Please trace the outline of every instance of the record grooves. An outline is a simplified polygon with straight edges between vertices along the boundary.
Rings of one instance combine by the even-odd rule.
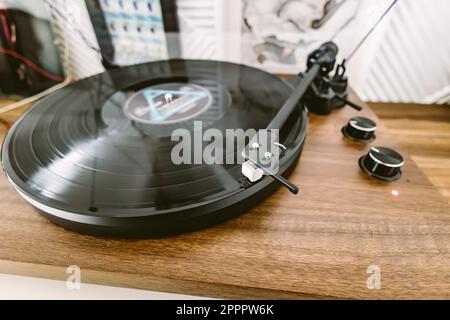
[[[8,133],[2,148],[2,160],[4,171],[21,195],[50,220],[66,228],[83,233],[123,237],[139,237],[160,236],[189,231],[218,223],[247,211],[279,187],[269,176],[253,184],[242,178],[240,165],[173,164],[170,155],[175,142],[171,141],[171,133],[179,127],[193,132],[196,121],[201,121],[205,129],[214,128],[223,131],[227,129],[265,129],[292,92],[292,87],[278,78],[263,71],[241,65],[216,61],[170,60],[116,69],[82,80],[51,95],[34,106],[17,121]],[[301,152],[306,135],[307,119],[305,106],[300,105],[281,129],[280,141],[287,149],[280,161],[279,173],[286,176],[292,171]]]

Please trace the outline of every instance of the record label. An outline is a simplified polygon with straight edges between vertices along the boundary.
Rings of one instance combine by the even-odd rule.
[[[126,116],[131,120],[147,124],[165,124],[179,122],[196,117],[209,108],[212,102],[212,94],[205,88],[195,84],[185,83],[166,83],[148,87],[142,90],[133,95],[124,105],[123,110]]]

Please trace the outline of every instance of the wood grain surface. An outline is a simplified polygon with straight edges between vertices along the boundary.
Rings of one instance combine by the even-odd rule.
[[[205,230],[164,239],[142,240],[109,239],[78,235],[54,225],[42,217],[17,194],[4,176],[0,175],[0,273],[6,273],[66,280],[66,267],[77,264],[81,269],[83,282],[222,298],[427,298],[450,299],[450,208],[447,202],[407,154],[405,148],[399,146],[373,112],[366,106],[361,114],[347,107],[327,117],[312,116],[307,140],[301,160],[290,179],[302,188],[297,197],[282,188],[251,211],[224,224]],[[340,130],[350,117],[359,114],[367,116],[379,123],[375,144],[397,148],[404,154],[406,161],[402,179],[390,184],[368,178],[359,169],[356,160],[370,148],[343,140]],[[367,288],[367,270],[373,264],[381,269],[381,288],[372,290]],[[393,197],[391,190],[398,190],[399,196]]]
[[[450,205],[450,106],[446,105],[395,104],[389,103],[374,103],[370,105],[376,113],[387,127],[389,131],[407,152],[419,167],[447,200]]]

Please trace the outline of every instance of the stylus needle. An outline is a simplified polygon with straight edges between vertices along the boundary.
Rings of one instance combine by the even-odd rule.
[[[271,175],[273,178],[279,182],[288,189],[291,193],[296,194],[299,192],[299,188],[295,185],[283,177],[278,175]]]
[[[292,193],[294,194],[298,194],[299,190],[299,188],[295,185],[283,177],[274,173],[270,171],[266,168],[255,161],[247,157],[246,158],[246,159],[265,172],[266,174],[267,175],[272,177],[280,183],[285,187]]]

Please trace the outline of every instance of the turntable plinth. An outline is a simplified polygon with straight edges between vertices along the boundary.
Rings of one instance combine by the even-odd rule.
[[[253,210],[222,225],[198,232],[157,240],[127,240],[105,239],[79,235],[54,225],[39,215],[22,199],[8,182],[4,175],[0,175],[0,273],[4,273],[65,280],[68,265],[79,265],[83,282],[223,298],[450,298],[450,210],[448,204],[409,157],[392,139],[386,129],[369,108],[365,107],[361,114],[349,108],[338,110],[328,117],[312,116],[308,136],[300,162],[289,179],[301,187],[299,195],[295,196],[282,188]],[[389,184],[368,178],[358,167],[358,158],[367,152],[370,145],[356,144],[343,139],[340,130],[354,115],[366,116],[376,121],[378,125],[376,145],[392,147],[401,151],[406,161],[401,180]],[[368,289],[368,283],[373,284],[375,270],[380,270],[380,289]]]

